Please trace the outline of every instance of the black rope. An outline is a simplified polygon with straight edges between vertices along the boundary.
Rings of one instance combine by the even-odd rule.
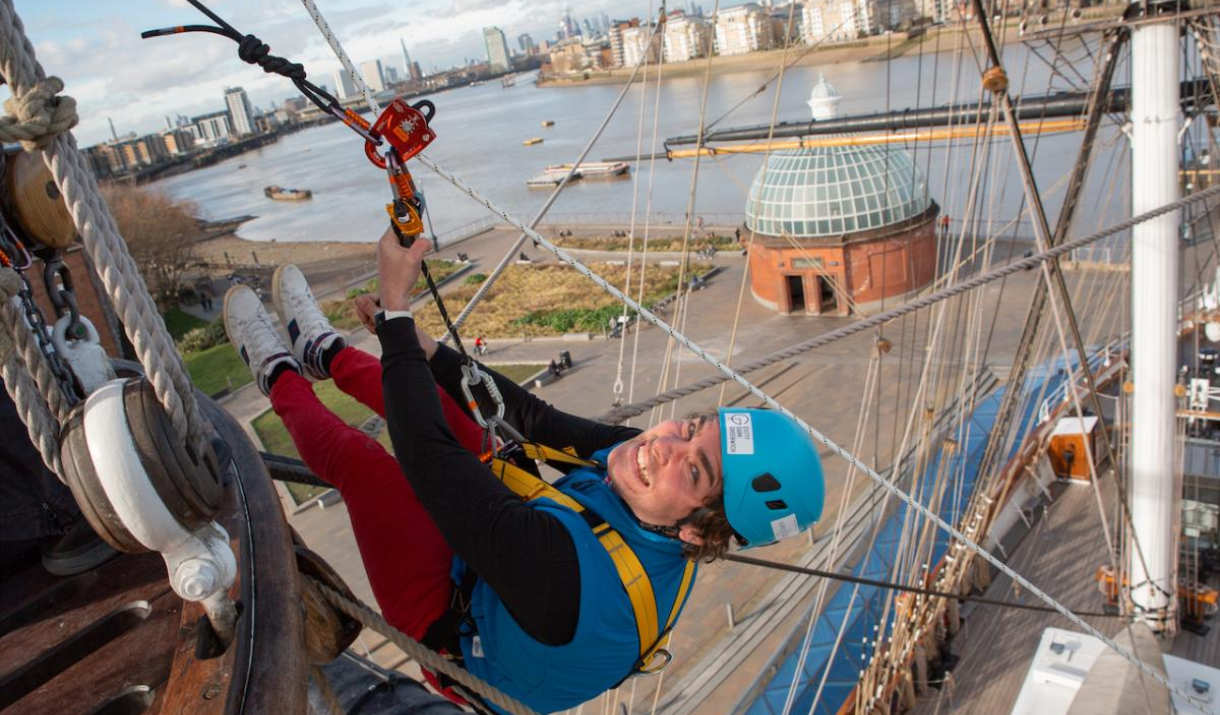
[[[282,76],[292,81],[301,93],[322,111],[342,118],[343,111],[337,99],[320,87],[307,80],[307,74],[303,65],[272,54],[269,46],[254,35],[240,32],[197,0],[186,0],[194,7],[215,22],[217,26],[201,25],[183,25],[141,32],[141,38],[146,39],[192,32],[205,32],[220,35],[238,43],[238,55],[244,62],[261,67],[265,72]]]
[[[835,572],[816,569],[735,554],[726,554],[721,558],[725,560],[804,575],[816,576],[843,582],[872,586],[890,590],[914,593],[931,597],[940,597],[1006,608],[1059,614],[1058,610],[1048,606],[1042,606],[987,598],[982,596],[968,595],[922,588]],[[1100,618],[1119,618],[1121,615],[1099,612],[1072,611],[1078,616]]]

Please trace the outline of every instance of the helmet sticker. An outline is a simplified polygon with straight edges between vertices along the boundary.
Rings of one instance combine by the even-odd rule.
[[[797,534],[800,530],[797,519],[795,514],[790,514],[782,518],[771,521],[771,527],[775,540],[778,541]]]
[[[754,455],[754,438],[752,422],[752,414],[741,412],[736,413],[730,413],[725,416],[725,424],[726,428],[725,441],[727,454]]]

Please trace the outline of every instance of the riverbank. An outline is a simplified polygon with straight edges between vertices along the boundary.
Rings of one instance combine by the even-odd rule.
[[[954,50],[964,38],[962,25],[932,26],[920,35],[913,37],[897,32],[854,41],[810,47],[799,45],[789,48],[755,52],[741,55],[711,57],[711,74],[719,74],[777,68],[786,57],[796,66],[837,64],[847,62],[880,62],[894,59],[913,52],[933,53]],[[631,67],[604,71],[591,71],[572,76],[539,78],[537,87],[566,87],[625,83],[634,71]],[[664,63],[664,76],[671,77],[703,75],[708,67],[707,57],[683,62]],[[1087,14],[1072,23],[1108,18],[1118,14],[1108,7],[1099,12]],[[1023,39],[1015,29],[1016,19],[1012,19],[1013,26],[1002,37],[1004,44],[1020,43]],[[1047,26],[1053,26],[1062,18],[1050,17]]]

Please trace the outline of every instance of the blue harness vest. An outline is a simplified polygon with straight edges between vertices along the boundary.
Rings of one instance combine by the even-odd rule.
[[[684,604],[694,570],[683,556],[681,542],[643,529],[622,500],[605,483],[606,449],[593,455],[594,465],[577,468],[553,485],[562,495],[550,499],[544,494],[528,502],[534,508],[544,510],[559,519],[571,534],[577,554],[580,576],[579,620],[573,640],[562,646],[545,645],[530,637],[516,623],[496,593],[483,580],[476,580],[469,609],[475,632],[463,636],[460,640],[465,669],[542,713],[573,708],[614,687],[638,669],[642,652],[656,643],[642,643],[637,614],[614,559],[581,513],[561,503],[565,495],[600,516],[637,557],[651,583],[660,625],[674,623]],[[455,574],[465,570],[459,558],[455,560]]]

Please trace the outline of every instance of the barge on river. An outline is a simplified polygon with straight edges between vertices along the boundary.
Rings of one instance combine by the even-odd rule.
[[[572,181],[580,179],[610,179],[626,175],[629,171],[629,163],[620,162],[587,162],[579,164],[572,177]],[[543,188],[552,187],[559,184],[572,168],[572,164],[559,164],[546,167],[542,172],[527,180],[527,186],[534,188]]]

